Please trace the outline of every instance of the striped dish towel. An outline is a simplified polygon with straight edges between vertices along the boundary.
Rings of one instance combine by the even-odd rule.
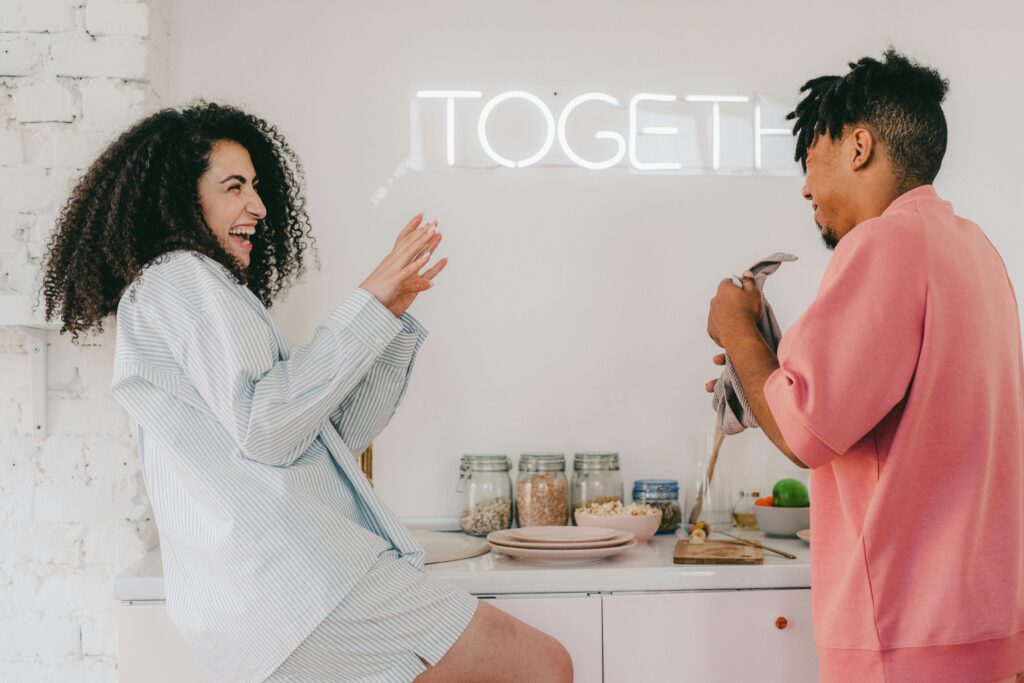
[[[732,363],[726,354],[726,365],[715,387],[713,406],[717,416],[717,423],[726,436],[736,434],[747,428],[757,428],[759,425],[750,407]],[[768,276],[776,271],[783,262],[798,260],[795,255],[779,252],[770,255],[757,262],[748,270],[754,274],[755,283],[762,296],[762,314],[758,324],[758,329],[772,350],[776,352],[782,334],[773,311],[763,292],[764,284]]]

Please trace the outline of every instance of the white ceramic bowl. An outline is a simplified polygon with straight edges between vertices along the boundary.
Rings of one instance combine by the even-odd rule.
[[[788,537],[795,536],[797,531],[808,528],[810,524],[810,507],[794,508],[774,507],[755,505],[754,510],[758,524],[765,533],[772,536]]]
[[[653,513],[640,516],[627,515],[607,516],[591,515],[580,510],[576,511],[574,517],[578,526],[601,527],[631,532],[635,535],[637,543],[645,543],[656,533],[661,521],[662,513],[660,509],[655,509]]]

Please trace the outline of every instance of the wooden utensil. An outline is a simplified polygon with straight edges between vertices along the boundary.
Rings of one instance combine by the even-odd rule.
[[[789,559],[797,559],[796,555],[774,548],[765,545],[761,543],[742,538],[725,532],[717,531],[711,532],[731,538],[742,544],[764,549]]]
[[[689,523],[694,524],[699,520],[703,505],[706,492],[710,485],[713,476],[719,453],[725,437],[725,435],[720,426],[716,425],[711,455],[708,463],[706,475],[701,482],[698,491],[695,503],[691,511],[689,518]]]
[[[763,564],[763,550],[759,547],[739,544],[728,541],[706,541],[702,544],[691,544],[688,540],[682,539],[677,542],[673,555],[673,563],[678,564]]]

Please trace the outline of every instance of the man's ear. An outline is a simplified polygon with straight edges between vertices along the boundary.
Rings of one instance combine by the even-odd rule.
[[[856,171],[860,170],[868,165],[872,160],[876,152],[876,141],[872,132],[867,127],[856,127],[851,131],[850,136],[852,147],[852,155],[850,159],[851,166],[851,170]]]

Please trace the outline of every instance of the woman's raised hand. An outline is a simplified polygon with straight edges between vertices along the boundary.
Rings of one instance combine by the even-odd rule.
[[[397,317],[406,311],[419,293],[431,287],[434,278],[447,264],[447,258],[441,260],[426,272],[421,272],[440,243],[443,236],[437,230],[437,220],[423,224],[423,214],[418,214],[399,233],[392,251],[363,282],[360,287],[373,295]]]

